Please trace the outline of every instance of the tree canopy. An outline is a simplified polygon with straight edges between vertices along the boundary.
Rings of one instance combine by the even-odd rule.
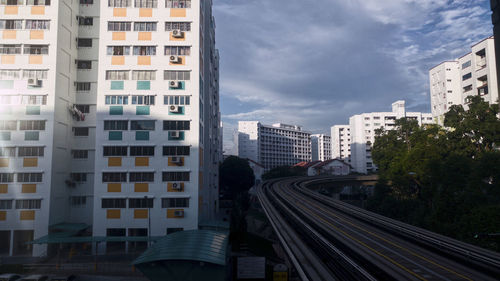
[[[234,195],[240,194],[248,191],[250,187],[254,186],[255,178],[254,174],[249,164],[247,159],[243,159],[235,156],[230,156],[226,158],[220,166],[219,181],[220,179],[220,188],[230,196],[234,198]]]

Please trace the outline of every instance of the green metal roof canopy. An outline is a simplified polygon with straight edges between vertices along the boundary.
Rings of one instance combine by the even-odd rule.
[[[226,264],[226,251],[228,243],[228,235],[224,233],[208,230],[190,230],[172,233],[159,240],[134,261],[132,265],[137,265],[152,262],[166,260],[184,260],[205,262],[225,266]]]

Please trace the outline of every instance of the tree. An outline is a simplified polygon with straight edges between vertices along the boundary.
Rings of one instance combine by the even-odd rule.
[[[263,180],[268,180],[276,178],[286,177],[301,176],[305,176],[306,174],[306,169],[303,167],[295,166],[289,167],[291,166],[279,166],[268,171],[262,175]]]
[[[247,159],[243,159],[235,156],[230,156],[226,158],[220,166],[219,181],[220,179],[220,188],[229,196],[234,200],[236,195],[240,194],[245,193],[253,186],[255,181],[255,177],[253,171],[250,166]]]

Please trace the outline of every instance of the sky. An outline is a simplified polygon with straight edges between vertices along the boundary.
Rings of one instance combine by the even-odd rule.
[[[365,112],[390,111],[391,102],[405,99],[408,111],[430,112],[430,106],[428,74],[429,69],[443,61],[455,59],[469,52],[472,44],[492,35],[491,13],[488,0],[218,0],[214,0],[214,14],[216,22],[216,46],[220,51],[220,100],[224,134],[224,149],[228,154],[233,148],[233,133],[240,120],[254,120],[269,124],[280,122],[301,125],[309,132],[329,134],[331,125],[347,124],[350,116]]]

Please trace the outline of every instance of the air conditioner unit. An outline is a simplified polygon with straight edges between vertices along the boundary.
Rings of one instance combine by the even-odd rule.
[[[180,86],[180,82],[178,81],[173,80],[169,82],[169,87],[172,88],[179,88]]]
[[[182,158],[180,157],[174,156],[176,157],[171,157],[171,163],[178,164],[182,164]]]
[[[34,78],[30,78],[29,80],[28,78],[28,86],[37,87],[41,87],[42,85],[42,80],[39,80]]]
[[[177,210],[175,211],[174,212],[174,216],[177,217],[184,217],[184,211],[182,210]]]
[[[180,138],[180,131],[169,131],[169,136],[172,138]]]
[[[178,105],[170,105],[169,108],[169,112],[176,113],[178,113],[180,108],[179,107]]]
[[[180,61],[180,60],[179,56],[175,55],[171,55],[169,58],[169,61],[173,63],[179,63]]]
[[[173,184],[172,182],[172,189],[176,190],[180,190],[178,191],[182,190],[182,183],[178,182],[174,182]]]
[[[183,38],[184,36],[183,32],[182,31],[177,29],[178,30],[173,30],[172,33],[172,37],[177,38]]]

